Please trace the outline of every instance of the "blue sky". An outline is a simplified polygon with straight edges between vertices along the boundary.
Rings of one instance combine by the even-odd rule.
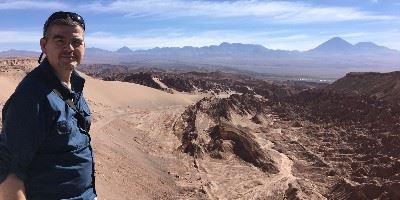
[[[32,50],[39,51],[39,40],[41,36],[43,23],[52,12],[60,10],[77,12],[83,16],[86,22],[86,41],[87,47],[96,47],[111,50],[115,50],[123,46],[127,46],[132,49],[147,49],[157,47],[165,47],[202,46],[217,45],[223,42],[238,43],[260,44],[268,48],[290,50],[308,50],[335,36],[339,36],[352,43],[363,41],[370,41],[394,49],[400,50],[400,0],[304,0],[300,1],[234,0],[221,1],[213,0],[147,0],[125,1],[121,0],[89,1],[72,0],[68,1],[21,1],[17,0],[11,1],[0,0],[0,51],[11,49]]]

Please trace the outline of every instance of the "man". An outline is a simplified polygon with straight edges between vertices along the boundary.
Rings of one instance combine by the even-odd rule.
[[[89,200],[97,199],[95,190],[93,153],[90,144],[90,137],[88,133],[90,126],[90,111],[82,92],[85,80],[74,70],[81,62],[84,55],[85,45],[84,38],[85,24],[83,18],[75,13],[59,11],[52,14],[47,20],[43,28],[43,36],[40,40],[42,54],[39,59],[40,65],[27,75],[21,82],[6,104],[3,109],[4,120],[2,132],[0,136],[0,199],[5,200],[11,199],[46,200],[60,199]],[[40,62],[43,52],[46,56],[41,64]]]

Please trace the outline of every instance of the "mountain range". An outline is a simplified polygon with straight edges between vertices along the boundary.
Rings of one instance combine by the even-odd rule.
[[[335,37],[308,51],[295,51],[277,50],[269,49],[261,45],[253,44],[230,43],[224,42],[219,45],[214,45],[202,47],[195,47],[189,46],[181,47],[168,47],[160,48],[158,47],[146,50],[132,50],[125,46],[116,51],[112,51],[96,48],[86,48],[85,60],[85,64],[119,64],[146,67],[169,68],[179,68],[192,67],[212,69],[222,67],[227,67],[265,73],[272,73],[290,75],[297,75],[327,77],[341,77],[346,73],[352,71],[370,71],[383,72],[400,70],[400,51],[395,50],[369,42],[361,42],[354,45],[339,37]],[[0,51],[0,57],[16,57],[39,56],[38,52],[16,50]]]

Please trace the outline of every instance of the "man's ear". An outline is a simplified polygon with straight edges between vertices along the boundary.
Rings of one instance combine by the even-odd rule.
[[[44,37],[40,39],[40,45],[42,52],[46,54],[47,50],[46,49],[46,44],[47,42],[46,37],[45,39]]]

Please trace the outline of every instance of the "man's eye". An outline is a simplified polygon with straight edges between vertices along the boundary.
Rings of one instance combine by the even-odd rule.
[[[55,41],[56,45],[61,46],[65,44],[65,40],[60,39],[56,39]]]
[[[83,41],[79,40],[75,40],[73,41],[72,42],[73,46],[79,46],[83,44]]]

